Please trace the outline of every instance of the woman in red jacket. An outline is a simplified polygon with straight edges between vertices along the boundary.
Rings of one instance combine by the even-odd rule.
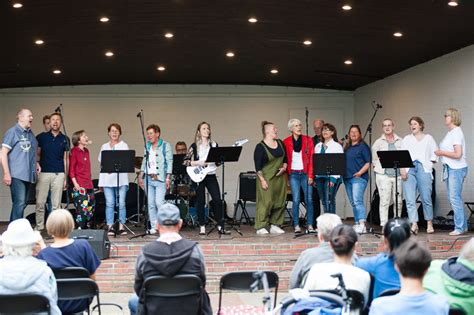
[[[296,233],[302,233],[299,223],[300,188],[302,188],[305,200],[307,213],[307,230],[310,234],[315,232],[312,222],[314,222],[314,217],[312,197],[313,171],[312,157],[314,150],[313,142],[311,137],[302,134],[302,124],[300,120],[296,119],[290,119],[288,123],[288,128],[291,133],[289,137],[284,140],[288,163],[287,168],[292,196],[292,205],[293,225]]]
[[[91,167],[89,151],[86,146],[91,143],[87,135],[84,130],[76,131],[72,136],[72,142],[74,147],[71,149],[70,158],[69,176],[73,184],[73,197],[76,210],[75,220],[78,228],[87,228],[92,218],[95,206],[93,183],[91,177]]]

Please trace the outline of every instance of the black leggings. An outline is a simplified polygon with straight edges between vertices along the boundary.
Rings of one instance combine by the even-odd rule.
[[[222,226],[223,221],[222,208],[222,202],[221,198],[219,185],[216,176],[210,174],[205,177],[203,181],[199,183],[196,192],[196,200],[198,219],[199,225],[205,225],[205,214],[204,210],[205,198],[205,187],[207,189],[215,206],[214,211],[214,216],[218,224]]]

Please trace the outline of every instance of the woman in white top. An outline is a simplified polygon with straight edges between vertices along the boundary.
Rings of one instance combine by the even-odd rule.
[[[461,122],[460,114],[458,110],[454,108],[449,108],[444,115],[445,119],[445,124],[448,128],[448,132],[440,144],[440,149],[434,153],[440,157],[443,164],[443,181],[446,181],[447,187],[448,199],[454,212],[454,217],[455,229],[449,234],[456,236],[461,234],[467,231],[467,223],[464,212],[462,196],[463,183],[468,171],[466,156],[465,139],[462,129],[460,128]]]
[[[402,148],[409,151],[414,167],[409,169],[408,172],[401,171],[403,181],[403,193],[405,197],[409,219],[411,225],[411,229],[414,234],[418,234],[418,216],[416,200],[416,192],[418,189],[423,208],[424,217],[427,222],[427,233],[434,233],[432,222],[433,216],[432,191],[432,184],[433,178],[432,173],[433,165],[437,160],[435,152],[438,148],[436,143],[431,135],[423,133],[424,127],[424,121],[419,117],[415,116],[409,119],[410,129],[412,133],[404,138],[402,144]]]
[[[335,202],[338,189],[341,183],[341,179],[339,175],[330,176],[316,175],[315,182],[319,196],[324,208],[324,213],[336,213],[336,206]],[[337,141],[337,130],[332,124],[326,123],[322,126],[322,134],[323,142],[319,142],[315,147],[314,152],[315,154],[336,153],[344,153],[342,146]]]
[[[352,265],[352,261],[353,255],[358,238],[357,234],[353,228],[348,225],[342,224],[335,227],[330,234],[329,241],[330,245],[334,252],[334,262],[324,263],[315,263],[309,272],[305,283],[304,288],[308,290],[333,290],[337,288],[339,280],[331,275],[341,273],[346,289],[359,291],[363,296],[366,304],[368,300],[371,279],[369,273],[359,268]]]
[[[196,205],[198,217],[198,222],[200,226],[200,235],[206,235],[205,224],[206,224],[204,208],[205,200],[205,187],[207,189],[215,206],[214,211],[214,215],[217,222],[217,229],[220,234],[225,234],[228,232],[223,229],[223,203],[221,198],[219,185],[216,176],[216,170],[208,172],[204,179],[200,182],[196,191]],[[200,166],[204,167],[209,166],[216,166],[215,163],[205,163],[211,147],[218,147],[217,143],[211,140],[211,128],[209,123],[205,122],[200,122],[197,127],[195,137],[195,142],[190,147],[184,161],[185,165],[190,166]]]
[[[126,223],[126,196],[128,189],[128,173],[121,173],[118,175],[119,179],[119,186],[117,190],[117,174],[113,173],[100,173],[98,186],[103,189],[106,203],[106,223],[109,230],[108,235],[114,235],[112,229],[114,221],[114,215],[115,205],[118,193],[119,206],[118,204],[119,212],[119,220],[120,224],[118,234],[123,235],[128,234],[124,228],[124,224]],[[122,131],[121,126],[117,123],[111,123],[107,129],[108,131],[109,141],[102,145],[98,158],[100,164],[101,161],[102,151],[117,150],[129,150],[128,145],[123,141],[120,138]]]

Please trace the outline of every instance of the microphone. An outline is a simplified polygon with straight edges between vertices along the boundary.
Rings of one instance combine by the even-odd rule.
[[[382,105],[375,102],[375,101],[371,102],[374,104],[372,105],[375,105],[377,109],[380,109],[384,107]]]
[[[61,110],[62,104],[61,104],[53,111],[57,113],[60,112],[61,112]]]
[[[136,116],[137,118],[142,116],[143,114],[143,110],[141,109]]]

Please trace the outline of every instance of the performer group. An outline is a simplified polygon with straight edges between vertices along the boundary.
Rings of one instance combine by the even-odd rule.
[[[364,205],[364,194],[369,182],[370,168],[374,171],[375,182],[380,198],[379,213],[381,227],[388,223],[388,210],[391,203],[398,199],[399,214],[405,199],[412,234],[418,233],[417,194],[421,200],[427,233],[434,233],[432,193],[434,163],[441,161],[443,168],[442,179],[446,184],[449,203],[454,213],[454,229],[449,235],[459,235],[467,231],[467,221],[464,213],[462,195],[463,182],[467,174],[466,149],[459,110],[449,107],[443,116],[447,134],[438,145],[431,135],[424,132],[425,124],[422,118],[415,116],[408,119],[410,133],[402,138],[395,133],[395,122],[389,118],[383,119],[381,135],[370,148],[363,138],[361,128],[357,125],[350,126],[344,139],[340,140],[334,125],[319,119],[313,121],[314,137],[304,135],[301,121],[292,117],[288,122],[289,137],[279,140],[276,124],[268,121],[261,122],[262,139],[255,147],[254,160],[257,177],[255,230],[258,235],[285,233],[281,226],[284,220],[287,197],[291,192],[292,207],[291,212],[294,233],[315,232],[316,220],[321,213],[321,204],[324,213],[336,213],[336,196],[342,183],[352,207],[356,233],[365,233],[367,211]],[[17,112],[17,123],[6,132],[3,138],[1,156],[4,184],[10,187],[12,202],[10,222],[23,217],[31,184],[36,184],[36,230],[44,230],[47,213],[60,208],[63,192],[69,184],[74,207],[76,227],[83,229],[91,227],[95,204],[89,147],[92,143],[85,130],[75,131],[70,140],[61,132],[62,116],[58,112],[42,118],[45,131],[35,137],[31,129],[34,114],[26,108]],[[200,235],[206,235],[205,189],[211,195],[215,223],[219,233],[225,234],[223,202],[216,174],[216,164],[206,162],[210,149],[219,145],[211,139],[211,125],[206,121],[197,125],[194,141],[188,149],[185,142],[179,141],[175,146],[176,154],[182,154],[185,166],[194,168],[198,171],[207,170],[204,179],[195,184],[195,201]],[[161,137],[161,128],[152,123],[146,129],[146,146],[138,177],[139,185],[147,192],[149,233],[155,235],[158,210],[165,202],[166,193],[170,190],[173,178],[173,146]],[[105,220],[110,233],[126,234],[126,197],[129,185],[127,173],[116,174],[100,173],[98,186],[104,193],[106,203]],[[335,153],[344,154],[345,174],[317,173],[312,156]],[[407,150],[415,167],[395,169],[382,167],[377,152]],[[130,149],[121,138],[122,128],[118,123],[111,123],[107,128],[109,141],[102,145],[98,159],[101,163],[102,151]],[[114,209],[118,208],[118,229],[113,231]],[[305,218],[300,218],[300,202],[305,204],[306,212]],[[190,177],[180,179],[189,183]],[[397,189],[400,196],[394,196]]]

